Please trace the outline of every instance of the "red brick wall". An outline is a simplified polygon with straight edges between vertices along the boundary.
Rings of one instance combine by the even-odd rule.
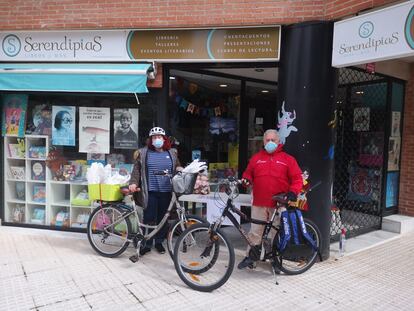
[[[407,82],[405,98],[403,138],[402,144],[401,165],[401,172],[404,172],[400,178],[399,213],[407,215],[414,216],[414,173],[414,63],[411,66],[411,79]]]
[[[352,15],[359,11],[366,10],[382,6],[396,2],[398,1],[393,0],[330,0],[332,1],[327,0],[325,7],[326,8],[325,15],[326,19],[337,19],[346,16]]]
[[[134,28],[192,27],[199,26],[206,27],[228,25],[288,24],[311,20],[333,19],[355,13],[361,10],[379,6],[396,1],[372,0],[301,0],[277,1],[259,0],[255,1],[239,0],[206,0],[202,1],[186,0],[63,0],[40,1],[36,0],[2,0],[0,4],[0,30],[59,29]]]

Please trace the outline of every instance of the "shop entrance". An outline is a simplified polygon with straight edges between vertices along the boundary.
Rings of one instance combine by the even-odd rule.
[[[209,68],[197,69],[189,68],[169,69],[169,79],[168,127],[178,144],[179,157],[184,164],[196,158],[209,162],[210,184],[214,186],[218,180],[230,176],[240,177],[247,165],[248,159],[262,147],[262,134],[268,128],[275,128],[277,118],[276,114],[277,78],[278,68]]]
[[[337,132],[335,150],[335,169],[333,193],[334,207],[332,214],[331,239],[336,240],[343,226],[347,231],[347,235],[354,236],[370,231],[380,229],[383,215],[397,208],[398,183],[391,184],[395,174],[399,174],[399,163],[401,128],[401,120],[403,97],[403,83],[395,81],[390,77],[368,73],[358,69],[342,68],[339,72],[339,79],[337,95]]]

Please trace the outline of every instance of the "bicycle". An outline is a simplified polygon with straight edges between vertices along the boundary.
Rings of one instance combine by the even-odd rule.
[[[173,176],[166,171],[160,171],[153,174],[169,177],[172,183],[173,187],[172,195],[169,206],[160,223],[156,226],[152,225],[143,224],[140,219],[136,204],[128,205],[121,201],[103,203],[100,200],[100,206],[95,209],[91,214],[88,221],[87,230],[88,239],[93,249],[99,254],[105,257],[116,257],[122,254],[132,241],[137,253],[129,258],[133,262],[137,262],[140,256],[139,252],[140,246],[153,237],[166,223],[175,207],[179,218],[171,224],[167,236],[167,249],[172,259],[173,257],[174,245],[177,238],[185,229],[197,223],[203,223],[207,222],[203,218],[193,215],[187,215],[185,209],[178,200],[178,197],[193,188],[197,177],[198,173],[183,173],[179,172],[178,174],[188,176],[190,181],[182,194],[173,189],[178,189]],[[120,189],[123,195],[132,195],[128,188],[126,187]],[[148,234],[144,234],[143,229],[154,229]],[[133,232],[132,224],[136,225],[136,232]]]
[[[303,273],[316,262],[317,254],[322,261],[319,249],[321,239],[319,229],[311,220],[304,220],[305,227],[315,244],[305,243],[295,246],[289,245],[282,251],[278,248],[281,236],[281,226],[272,224],[281,211],[290,207],[285,197],[285,193],[273,197],[278,204],[269,221],[262,221],[249,218],[233,205],[233,200],[238,196],[238,186],[242,181],[230,177],[223,183],[225,187],[228,198],[220,217],[214,222],[210,224],[197,224],[185,230],[176,242],[174,252],[174,262],[175,268],[181,280],[191,288],[198,291],[209,292],[222,286],[230,277],[234,267],[235,260],[234,249],[229,239],[221,229],[222,222],[227,217],[251,247],[249,255],[253,260],[271,261],[273,274],[275,278],[280,271],[291,275]],[[254,245],[231,212],[238,214],[242,218],[256,224],[264,225],[264,230],[261,245]],[[270,242],[269,234],[272,229],[277,230],[274,239]]]

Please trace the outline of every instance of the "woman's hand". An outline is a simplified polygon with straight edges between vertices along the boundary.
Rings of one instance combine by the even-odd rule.
[[[130,186],[129,184],[129,188],[130,192],[138,192],[142,190],[135,184],[131,184]]]

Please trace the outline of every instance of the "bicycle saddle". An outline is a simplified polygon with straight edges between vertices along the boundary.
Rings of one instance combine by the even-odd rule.
[[[284,204],[288,204],[289,201],[288,200],[286,197],[286,193],[282,193],[272,196],[272,199],[279,203]]]

